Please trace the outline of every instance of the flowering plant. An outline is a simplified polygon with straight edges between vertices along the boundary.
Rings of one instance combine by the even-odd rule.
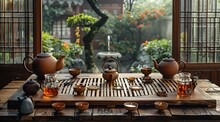
[[[65,58],[65,64],[68,64],[70,60],[75,59],[75,54],[80,54],[80,56],[83,52],[84,47],[80,45],[75,43],[71,43],[65,42],[48,33],[49,32],[43,32],[42,35],[42,39],[43,51],[45,52],[52,53],[55,58],[59,58],[60,55],[63,55],[67,56]]]
[[[155,39],[150,41],[146,40],[143,44],[142,42],[141,47],[140,51],[141,51],[139,55],[138,60],[133,63],[130,68],[130,72],[140,72],[143,67],[147,66],[152,67],[152,69],[154,72],[158,70],[155,70],[151,60],[153,60],[150,58],[156,59],[159,63],[163,58],[170,57],[172,52],[171,53],[172,48],[171,44],[172,41],[167,39],[163,39],[159,40]]]
[[[142,42],[141,48],[141,52],[144,54],[146,54],[150,56],[154,59],[156,59],[159,63],[163,58],[167,57],[171,57],[172,53],[172,41],[167,39],[163,39],[159,40],[155,39],[156,40],[148,41],[150,42],[146,41],[143,44]]]

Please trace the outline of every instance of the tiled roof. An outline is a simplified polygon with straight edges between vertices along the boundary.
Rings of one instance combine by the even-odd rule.
[[[66,3],[70,4],[74,3],[76,5],[82,5],[83,4],[83,0],[43,0],[43,4],[47,4],[47,3],[51,5],[52,4],[56,2],[60,3],[58,4],[62,4]]]

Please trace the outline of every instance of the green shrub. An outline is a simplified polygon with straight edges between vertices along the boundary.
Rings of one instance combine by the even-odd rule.
[[[162,61],[163,58],[170,57],[172,56],[172,41],[167,39],[163,39],[159,40],[155,39],[156,40],[148,41],[150,42],[147,41],[141,45],[141,51],[143,54],[147,54],[148,55],[152,57],[150,58],[156,59],[158,63],[159,62]]]
[[[164,59],[162,58],[171,57],[172,53],[172,41],[167,39],[163,39],[159,40],[155,39],[157,40],[148,41],[150,42],[146,41],[141,45],[141,47],[140,52],[138,60],[133,63],[130,68],[130,72],[140,72],[143,67],[147,66],[152,68],[154,73],[155,72],[156,72],[155,68],[154,68],[152,59],[156,59],[158,63]]]
[[[42,39],[43,51],[48,53],[52,53],[55,58],[59,58],[61,54],[62,55],[63,55],[67,56],[65,58],[65,64],[67,65],[71,63],[69,62],[76,58],[75,56],[76,54],[80,54],[81,55],[83,53],[84,47],[80,45],[75,43],[71,43],[65,42],[59,39],[47,32],[43,32],[42,35]]]

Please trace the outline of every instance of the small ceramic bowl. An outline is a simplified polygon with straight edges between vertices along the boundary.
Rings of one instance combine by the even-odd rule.
[[[128,81],[133,82],[135,79],[135,77],[127,77]]]
[[[168,108],[168,103],[166,102],[157,101],[154,103],[155,107],[156,108],[160,111],[162,111]]]
[[[89,107],[89,103],[87,102],[76,102],[75,105],[76,109],[78,109],[80,111],[84,111],[88,109]]]
[[[76,85],[75,87],[74,85],[74,90],[77,94],[78,95],[82,95],[82,94],[85,90],[86,86],[85,88],[85,85]]]
[[[125,102],[124,104],[124,108],[128,110],[128,111],[132,111],[137,110],[138,106],[139,105],[135,102]]]
[[[72,78],[76,78],[80,73],[81,72],[80,68],[71,68],[70,70],[69,68],[69,73],[74,77]]]
[[[59,112],[63,110],[65,107],[65,103],[63,102],[55,102],[53,103],[52,104],[52,108],[56,111],[54,112]]]

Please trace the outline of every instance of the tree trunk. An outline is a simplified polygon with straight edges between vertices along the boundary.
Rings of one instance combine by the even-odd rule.
[[[94,54],[93,50],[92,41],[97,33],[98,33],[99,29],[107,22],[108,18],[108,16],[101,12],[101,10],[96,6],[95,1],[97,0],[87,0],[87,1],[91,7],[96,13],[98,15],[101,17],[98,21],[91,26],[90,30],[83,38],[84,45],[85,57],[85,62],[87,67],[87,71],[90,72],[99,72],[99,71],[95,63],[94,58]]]

